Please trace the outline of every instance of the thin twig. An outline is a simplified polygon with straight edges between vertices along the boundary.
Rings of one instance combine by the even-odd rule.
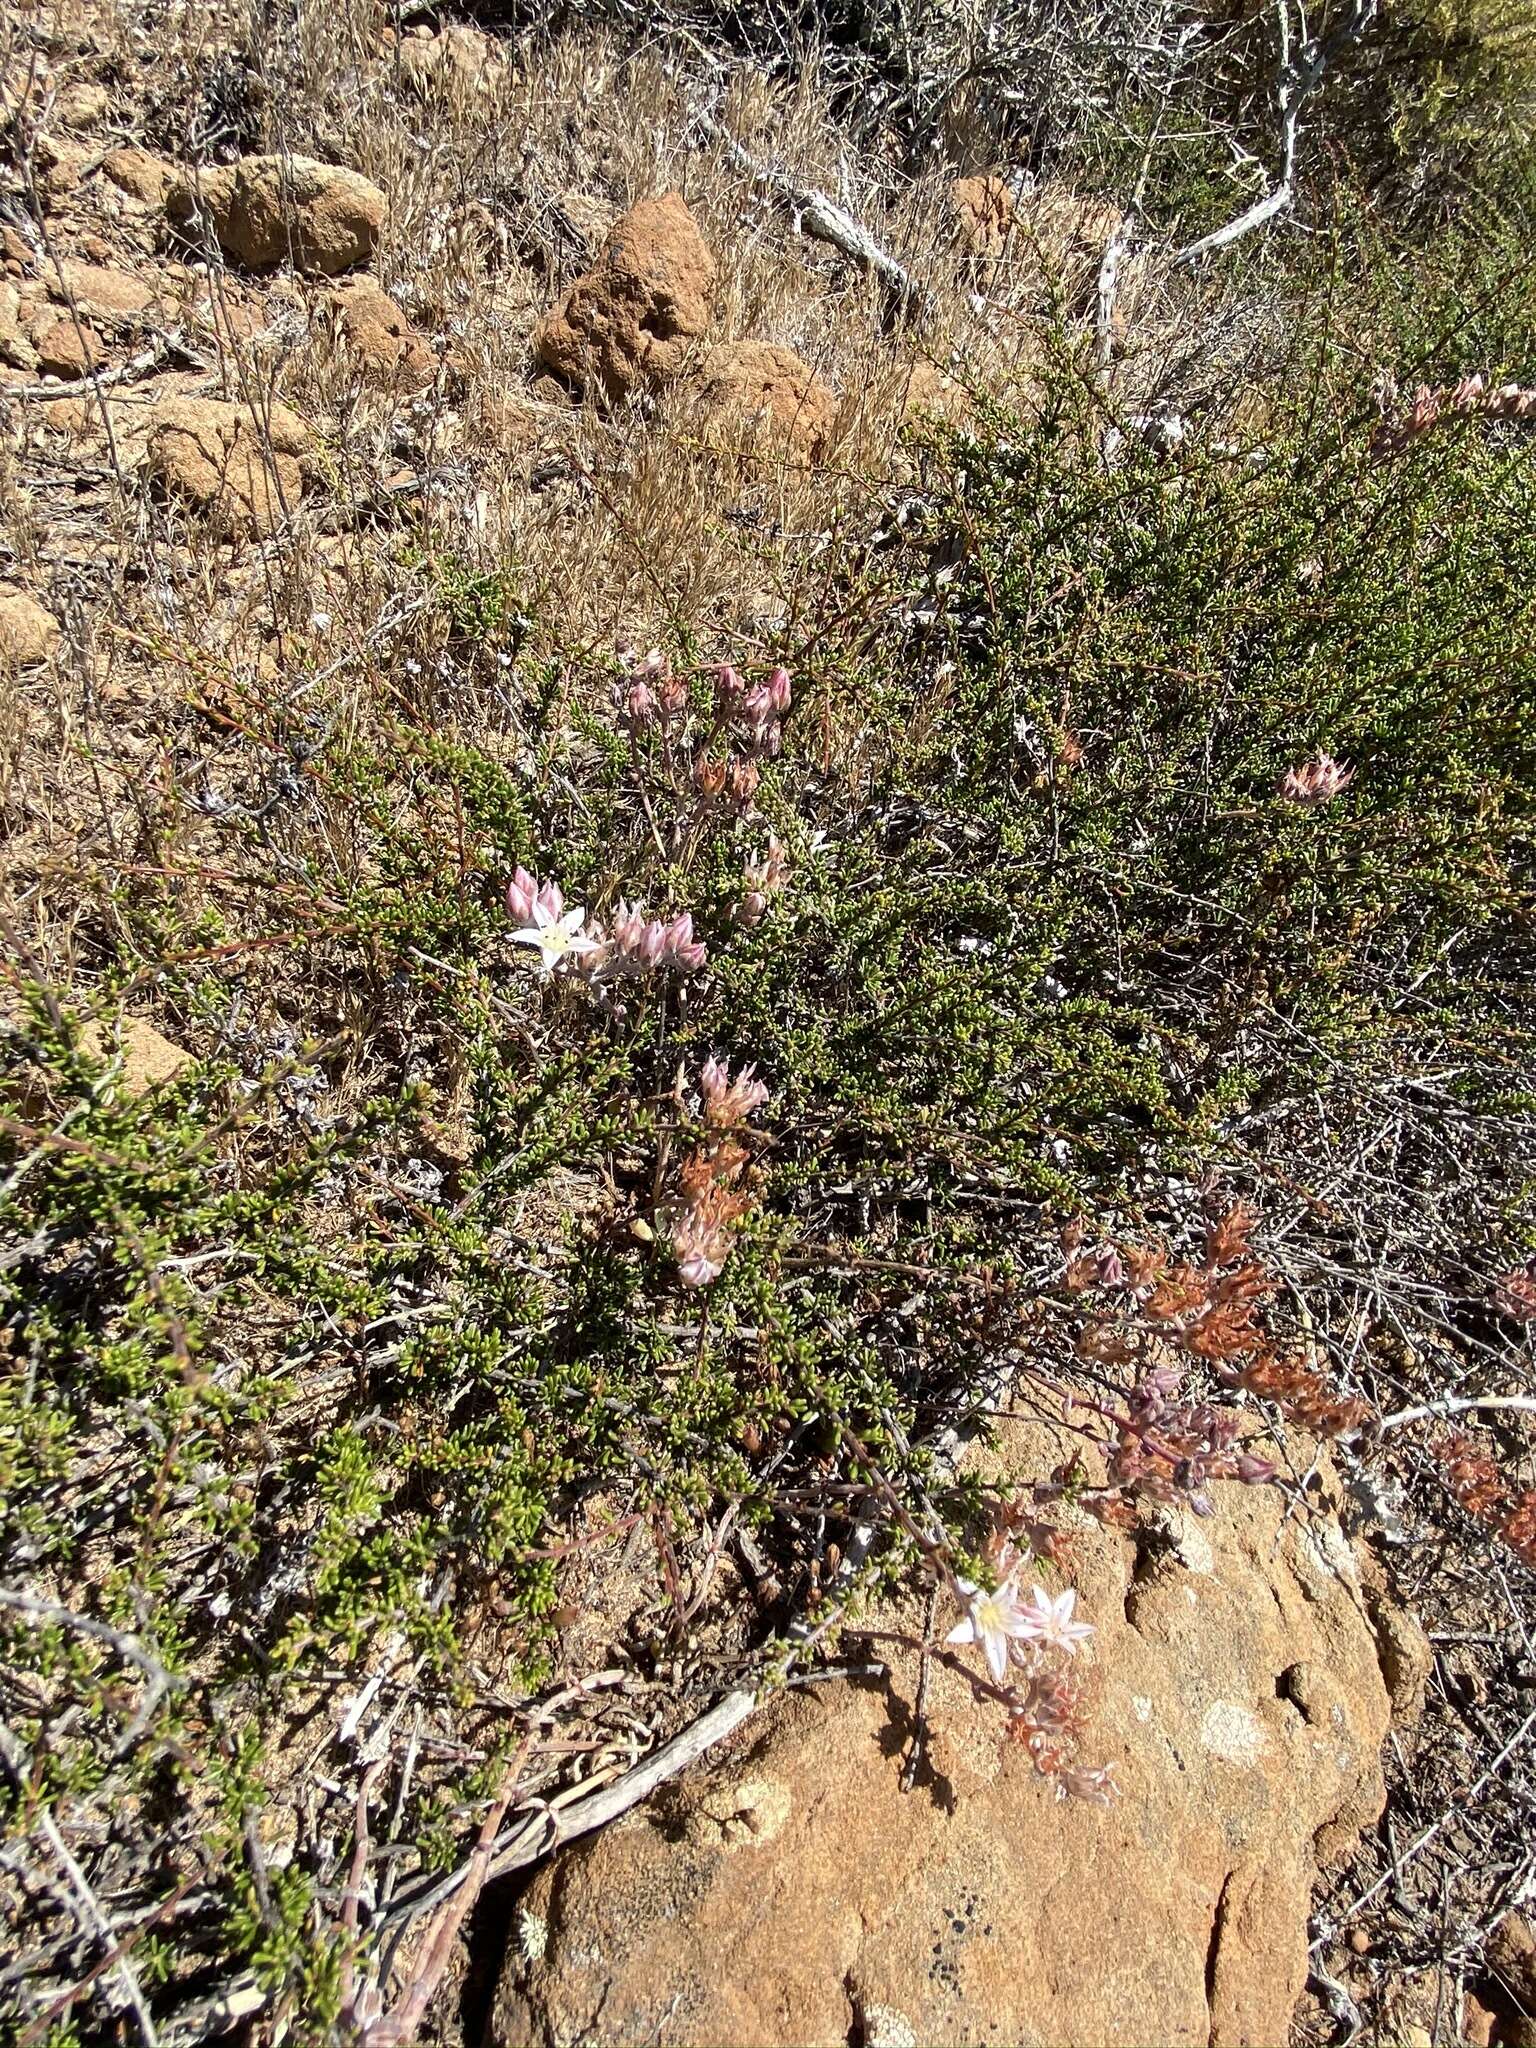
[[[35,1824],[43,1834],[68,1879],[86,1923],[106,1951],[134,2017],[145,2048],[158,2048],[158,2038],[140,1983],[108,1915],[92,1889],[82,1869],[65,1842],[49,1807],[40,1804],[35,1811]],[[27,1790],[27,1750],[7,1724],[0,1719],[0,1754],[24,1797]]]

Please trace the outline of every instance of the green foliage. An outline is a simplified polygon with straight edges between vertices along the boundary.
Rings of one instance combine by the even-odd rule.
[[[317,2039],[341,2010],[335,1874],[313,1840],[272,1859],[263,1831],[292,1809],[296,1736],[371,1671],[451,1706],[488,1758],[507,1742],[506,1703],[556,1672],[568,1552],[632,1538],[659,1561],[656,1597],[632,1616],[626,1654],[660,1672],[688,1630],[678,1573],[728,1514],[772,1544],[796,1587],[812,1568],[807,1527],[870,1477],[966,1527],[980,1489],[938,1489],[923,1442],[963,1408],[1068,1212],[1165,1220],[1168,1188],[1256,1160],[1296,1186],[1295,1105],[1342,1117],[1362,1071],[1405,1089],[1452,1044],[1445,1098],[1467,1116],[1529,1110],[1529,926],[1536,831],[1536,493],[1525,445],[1502,427],[1463,423],[1390,460],[1373,455],[1361,357],[1412,379],[1515,362],[1536,329],[1493,233],[1436,275],[1354,220],[1299,286],[1296,359],[1257,445],[1214,453],[1202,432],[1173,460],[1127,436],[1110,462],[1099,390],[1064,361],[1040,410],[930,444],[925,501],[897,544],[826,595],[827,617],[914,623],[808,632],[782,757],[765,761],[753,819],[701,803],[686,760],[619,730],[610,677],[546,620],[498,685],[509,729],[481,730],[403,692],[306,763],[312,807],[276,826],[230,817],[232,889],[121,890],[84,979],[102,1019],[145,990],[201,1057],[168,1086],[135,1094],[33,974],[9,1045],[0,1267],[0,1535],[6,1574],[47,1572],[122,1642],[45,1617],[6,1623],[6,1649],[35,1692],[36,1797],[133,1801],[218,1874],[214,1906],[144,1956],[156,1995],[196,1968],[246,1969]],[[606,992],[536,975],[510,939],[501,891],[521,861],[605,917],[619,897],[696,914],[711,962],[685,989],[664,975]],[[709,1053],[758,1061],[773,1096],[744,1167],[752,1207],[705,1296],[682,1289],[658,1207],[700,1130],[685,1084]],[[518,639],[514,583],[434,559],[421,654],[461,640],[462,680]],[[488,1791],[449,1764],[424,1764],[402,1819],[423,1868],[452,1865]],[[1461,1160],[1487,1194],[1467,1236],[1528,1237],[1535,1175],[1488,1124]],[[787,845],[791,879],[754,927],[737,919],[743,867],[772,827]],[[1351,788],[1313,811],[1283,802],[1276,778],[1319,748],[1355,764]],[[1442,1170],[1400,1154],[1401,1182]]]

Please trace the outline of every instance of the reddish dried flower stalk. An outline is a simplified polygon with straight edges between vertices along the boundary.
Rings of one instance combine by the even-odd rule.
[[[1493,1293],[1494,1303],[1500,1313],[1522,1324],[1536,1324],[1536,1263],[1502,1274],[1495,1283]]]
[[[1432,1446],[1454,1494],[1468,1512],[1488,1526],[1528,1568],[1536,1570],[1536,1487],[1512,1493],[1497,1463],[1475,1440],[1461,1433],[1450,1433]]]
[[[1404,451],[1444,419],[1477,416],[1519,421],[1536,419],[1536,389],[1509,383],[1494,388],[1485,374],[1477,373],[1440,387],[1418,386],[1407,414],[1395,422],[1384,421],[1372,436],[1371,453],[1379,458]]]

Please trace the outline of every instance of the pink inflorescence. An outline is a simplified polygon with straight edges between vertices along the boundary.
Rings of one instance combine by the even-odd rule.
[[[1316,807],[1338,796],[1354,779],[1355,769],[1338,761],[1329,753],[1321,751],[1311,758],[1292,767],[1280,779],[1277,792],[1284,800],[1302,807]]]

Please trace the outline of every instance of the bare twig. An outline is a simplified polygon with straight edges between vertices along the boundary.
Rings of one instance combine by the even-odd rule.
[[[927,311],[929,295],[850,213],[816,188],[800,186],[783,173],[766,166],[747,152],[720,123],[702,112],[697,115],[698,124],[709,137],[720,144],[728,160],[738,171],[791,206],[797,231],[828,244],[860,268],[876,275],[889,292],[893,308],[905,319],[920,319]]]
[[[51,1811],[44,1804],[36,1807],[34,1821],[66,1875],[84,1921],[106,1952],[136,2022],[144,2048],[158,2048],[158,2037],[136,1973],[105,1909],[97,1898],[82,1869],[65,1842]],[[0,1720],[0,1754],[24,1796],[27,1788],[27,1754],[24,1746],[5,1722]]]

